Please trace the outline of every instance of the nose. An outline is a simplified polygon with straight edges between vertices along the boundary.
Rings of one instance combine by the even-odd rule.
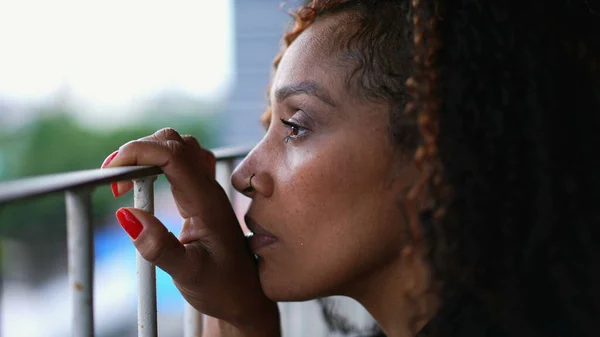
[[[249,153],[235,169],[231,177],[232,186],[239,192],[248,197],[253,199],[259,195],[263,197],[270,197],[274,189],[274,181],[269,169],[270,163],[268,153],[265,142],[261,142]]]

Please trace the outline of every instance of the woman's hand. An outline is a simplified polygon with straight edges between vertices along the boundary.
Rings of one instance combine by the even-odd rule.
[[[211,152],[202,148],[194,137],[179,135],[174,129],[161,129],[153,135],[129,142],[106,159],[102,168],[137,165],[160,166],[169,181],[176,204],[184,222],[179,238],[175,238],[157,218],[139,209],[125,208],[117,210],[117,218],[131,237],[136,248],[145,259],[155,264],[173,277],[174,282],[186,300],[199,311],[223,321],[223,325],[238,331],[240,336],[279,336],[279,316],[276,304],[268,299],[261,290],[255,261],[246,244],[244,236],[227,196],[215,179],[216,160]],[[129,191],[133,187],[133,182],[120,182],[112,186],[113,194],[117,197]]]

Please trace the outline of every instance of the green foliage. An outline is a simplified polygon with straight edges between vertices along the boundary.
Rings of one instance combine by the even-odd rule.
[[[156,115],[162,117],[147,123],[107,130],[101,130],[83,127],[77,123],[67,109],[54,107],[41,115],[42,117],[17,130],[0,130],[0,180],[10,180],[15,178],[95,168],[99,167],[106,156],[128,141],[152,134],[158,129],[168,126],[176,128],[180,132],[195,135],[204,146],[211,147],[211,129],[212,119],[205,113],[198,112],[194,118],[179,116],[173,119],[173,114],[167,111]],[[0,229],[3,235],[25,239],[30,242],[40,240],[65,240],[58,238],[65,235],[65,211],[64,198],[61,194],[34,200],[23,201],[7,205],[0,209]],[[95,223],[100,223],[103,216],[110,215],[120,204],[113,199],[108,186],[101,186],[94,192],[93,199]],[[154,113],[159,108],[167,109],[165,106],[156,105],[151,109]]]

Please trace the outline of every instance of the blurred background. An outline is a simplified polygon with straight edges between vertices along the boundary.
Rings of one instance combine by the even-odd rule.
[[[257,0],[172,0],[168,1],[136,0],[0,0],[0,182],[23,177],[99,167],[105,157],[127,141],[147,135],[167,126],[197,137],[204,146],[211,148],[228,145],[255,144],[264,133],[257,119],[266,106],[265,96],[272,60],[279,48],[282,33],[291,20],[288,12],[299,1]],[[69,336],[70,326],[64,200],[62,194],[26,202],[21,202],[0,208],[0,336]],[[118,207],[132,204],[131,196],[113,200],[109,187],[97,188],[93,196],[95,232],[95,324],[98,337],[136,336],[136,284],[134,248],[115,220],[114,212]],[[159,270],[157,274],[159,334],[166,337],[182,336],[183,300],[166,274]],[[304,303],[281,304],[282,318],[286,336],[330,336],[320,316],[320,307],[312,301]],[[156,215],[174,232],[178,232],[181,222],[163,177],[157,182]],[[359,326],[373,323],[366,312],[348,300],[337,299],[341,312],[346,312]],[[239,212],[244,213],[244,200],[240,198]]]

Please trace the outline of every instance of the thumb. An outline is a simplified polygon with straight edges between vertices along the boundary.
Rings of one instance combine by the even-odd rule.
[[[154,216],[142,210],[134,208],[120,208],[116,213],[116,217],[121,225],[131,238],[136,248],[144,259],[154,264],[169,274],[175,279],[186,272],[186,262],[187,258],[185,246]]]

